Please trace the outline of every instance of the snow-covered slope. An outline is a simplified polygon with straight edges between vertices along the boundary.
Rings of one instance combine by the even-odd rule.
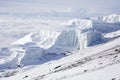
[[[110,80],[115,79],[113,78],[119,79],[119,75],[120,57],[120,47],[119,42],[120,44],[120,38],[119,38],[104,44],[100,45],[89,48],[85,50],[82,50],[70,56],[57,60],[49,62],[46,63],[38,66],[31,66],[23,68],[22,70],[20,69],[9,70],[8,72],[1,72],[1,78],[0,80],[15,80],[13,79],[22,80],[76,80],[80,79],[85,80]],[[101,78],[99,77],[97,76],[101,76]]]

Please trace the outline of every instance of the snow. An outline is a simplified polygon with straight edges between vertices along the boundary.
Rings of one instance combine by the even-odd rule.
[[[12,54],[10,58],[8,58],[8,63],[6,64],[12,64],[13,66],[9,65],[9,67],[11,66],[11,68],[15,68],[20,65],[24,66],[27,65],[34,64],[38,64],[42,61],[39,61],[43,58],[41,57],[45,57],[48,53],[57,55],[62,55],[62,53],[66,53],[64,54],[67,55],[69,50],[70,53],[71,51],[84,49],[90,46],[95,45],[101,42],[102,38],[102,36],[100,32],[99,31],[95,31],[91,30],[91,29],[84,32],[82,31],[86,29],[85,28],[81,30],[77,29],[78,30],[65,30],[60,32],[60,31],[43,30],[39,30],[31,33],[19,40],[11,44],[12,45],[23,45],[19,47],[15,46],[14,51],[11,51]],[[11,63],[15,63],[14,65]],[[2,68],[5,66],[1,67]]]
[[[50,19],[46,18],[48,19],[38,17],[34,17],[30,16],[32,17],[22,16],[16,16],[10,15],[6,16],[8,15],[3,16],[5,15],[0,15],[0,47],[5,47],[21,38],[22,38],[26,35],[30,33],[40,29],[40,30],[42,29],[47,30],[45,29],[52,30],[63,30],[65,28],[62,23],[66,21],[63,19],[52,19],[48,18]]]
[[[24,45],[29,42],[32,42],[39,45],[40,47],[46,49],[52,46],[54,43],[56,39],[59,35],[60,33],[56,31],[46,30],[37,30],[39,31],[35,31],[31,33],[19,40],[11,44],[12,45]]]
[[[81,33],[81,30],[71,30],[69,31],[63,31],[57,39],[55,44],[55,48],[57,45],[57,48],[69,48],[69,49],[73,48],[73,50],[76,49],[78,50],[86,48],[89,46],[93,45],[93,43],[96,44],[98,43],[95,41],[99,40],[99,42],[101,38],[102,40],[101,34],[99,32],[93,31],[88,31],[84,33]]]
[[[92,21],[91,20],[83,19],[73,19],[69,21],[66,25],[68,25],[70,27],[74,28],[74,27],[80,30],[88,29],[92,28]]]
[[[120,64],[116,61],[119,61],[120,55],[119,55],[120,53],[116,53],[115,50],[120,48],[118,45],[119,41],[120,43],[120,38],[117,39],[112,41],[105,44],[100,45],[92,47],[88,49],[78,52],[80,54],[74,54],[70,56],[62,58],[62,59],[57,60],[48,62],[44,64],[40,65],[25,67],[21,70],[21,69],[16,69],[8,72],[12,72],[17,70],[17,73],[13,76],[5,78],[4,77],[0,79],[1,80],[12,80],[16,79],[21,80],[32,80],[36,79],[45,80],[54,80],[58,79],[63,80],[77,80],[75,79],[89,80],[93,79],[94,80],[109,80],[113,78],[119,78],[119,68]],[[83,63],[83,65],[74,66],[78,61],[83,61],[87,59],[87,58],[91,58],[90,61],[86,62],[86,61]],[[55,71],[60,69],[63,68],[67,69],[65,71],[63,70],[56,72]],[[69,66],[71,67],[70,68],[71,69],[65,67]],[[80,53],[85,53],[82,55],[82,57]],[[101,76],[101,78],[98,78],[98,76]],[[72,66],[71,66],[70,65],[75,64]],[[43,78],[41,77],[43,74]],[[118,56],[119,57],[117,57],[114,56]],[[98,57],[101,56],[103,57]],[[114,58],[112,57],[116,57],[115,58]],[[26,76],[27,74],[27,78]],[[100,64],[101,63],[103,64]],[[61,67],[58,67],[59,66]]]
[[[92,17],[91,19],[96,21],[100,21],[108,23],[120,23],[120,15],[114,14],[110,14],[112,15],[109,15],[101,17]]]
[[[104,35],[105,38],[115,38],[120,36],[120,30],[116,30],[118,31],[114,31],[110,33]]]
[[[3,67],[5,66],[13,68],[17,68],[16,67],[21,65],[22,66],[34,64],[38,64],[44,61],[40,60],[43,58],[43,60],[45,56],[48,56],[48,60],[49,62],[49,57],[52,56],[54,57],[60,55],[68,55],[72,54],[71,52],[88,48],[89,46],[93,46],[104,42],[104,38],[108,38],[102,35],[104,34],[104,35],[111,32],[112,31],[119,30],[119,25],[106,23],[97,22],[97,23],[91,20],[83,19],[73,19],[69,21],[69,23],[66,27],[69,29],[60,31],[52,30],[48,30],[44,29],[38,30],[35,31],[30,33],[22,38],[12,43],[10,46],[14,46],[9,48],[8,53],[9,53],[12,55],[6,59],[4,64],[3,64],[1,68],[5,68]],[[33,60],[32,58],[33,56]],[[12,67],[11,65],[12,63]],[[114,29],[111,29],[112,28]]]
[[[30,36],[33,35],[31,33],[26,36],[17,41],[16,41],[11,44],[21,44],[22,45],[28,42],[31,42],[32,41]]]
[[[62,21],[41,21],[40,19],[40,22],[46,26],[46,28],[49,26],[49,27],[54,26],[53,27],[57,26],[60,28],[56,29],[48,29],[43,28],[39,27],[40,28],[36,27],[37,30],[31,32],[22,38],[12,43],[8,46],[5,48],[1,48],[0,51],[0,80],[79,80],[77,79],[86,80],[110,80],[115,79],[113,78],[119,79],[120,54],[120,32],[119,15],[113,15],[105,16],[105,17],[98,19],[100,18],[94,19],[72,19],[64,22]],[[99,79],[98,76],[102,76]]]
[[[66,79],[63,80],[74,80],[78,79],[85,80],[112,80],[113,78],[118,79],[120,78],[118,78],[119,76],[119,71],[120,67],[119,69],[120,64],[115,65],[111,66],[110,66],[104,69],[96,71],[90,73],[84,74],[80,76],[76,76],[72,78]]]
[[[115,14],[111,14],[113,15],[110,15],[103,17],[103,21],[110,23],[115,23],[120,22],[120,15]]]

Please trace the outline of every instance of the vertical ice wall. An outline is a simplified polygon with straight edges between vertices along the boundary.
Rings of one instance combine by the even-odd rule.
[[[54,46],[57,47],[61,48],[65,49],[63,48],[74,49],[78,49],[78,50],[86,48],[89,46],[96,44],[102,39],[101,33],[96,31],[88,31],[83,33],[83,32],[80,31],[82,30],[71,30],[69,31],[65,31],[60,34],[56,41]]]

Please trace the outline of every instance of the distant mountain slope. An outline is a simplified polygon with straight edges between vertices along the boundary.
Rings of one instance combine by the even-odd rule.
[[[92,20],[103,21],[101,22],[114,23],[120,23],[120,15],[114,14],[110,14],[112,15],[109,15],[101,17],[91,18]]]

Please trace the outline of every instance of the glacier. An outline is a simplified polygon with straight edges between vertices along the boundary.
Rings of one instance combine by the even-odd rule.
[[[104,43],[105,37],[106,34],[119,30],[120,30],[120,24],[116,23],[117,22],[119,22],[117,18],[117,21],[116,21],[116,17],[111,17],[110,15],[110,19],[112,22],[107,21],[106,19],[110,20],[109,19],[108,17],[102,21],[98,19],[97,20],[93,18],[94,19],[73,19],[68,21],[64,26],[65,28],[66,26],[66,30],[59,31],[53,30],[43,30],[45,29],[35,31],[30,33],[22,38],[12,43],[7,49],[8,50],[1,49],[1,54],[2,54],[6,53],[11,55],[7,56],[1,64],[0,62],[0,69],[23,67],[23,66],[32,65],[43,63],[51,60],[57,56],[59,57],[55,59],[58,59],[65,56],[69,53],[73,54],[72,51],[77,51],[85,49],[91,46],[98,45],[96,44]],[[111,37],[113,38],[108,39],[108,41],[111,40],[115,37]]]

